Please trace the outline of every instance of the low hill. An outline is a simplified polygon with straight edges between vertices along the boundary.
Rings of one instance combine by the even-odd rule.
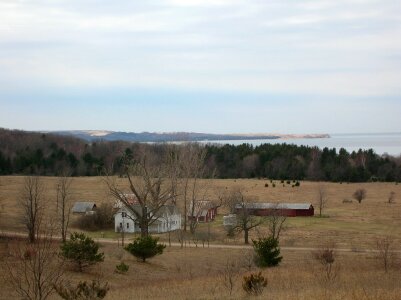
[[[110,141],[148,142],[169,142],[198,141],[210,141],[247,140],[275,139],[286,138],[325,138],[330,136],[327,134],[310,134],[300,135],[278,134],[216,134],[206,133],[184,132],[159,133],[155,132],[143,132],[139,133],[131,132],[118,132],[110,131],[88,130],[74,130],[72,131],[57,131],[52,133],[63,135],[77,137],[89,141],[97,141],[101,140]]]

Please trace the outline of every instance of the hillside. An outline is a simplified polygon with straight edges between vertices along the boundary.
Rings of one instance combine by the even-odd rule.
[[[61,131],[49,132],[57,134],[76,137],[89,141],[97,141],[101,140],[110,141],[148,142],[176,142],[195,141],[238,140],[252,140],[269,139],[292,138],[325,138],[330,136],[327,134],[310,134],[300,135],[278,134],[214,134],[206,133],[184,132],[159,133],[155,132],[140,132],[142,133],[128,132],[100,131],[91,130],[76,130],[72,131]]]
[[[301,146],[290,144],[273,144],[267,143],[255,147],[249,144],[231,145],[205,144],[207,174],[214,174],[219,178],[264,178],[284,180],[322,180],[340,182],[392,181],[401,181],[401,159],[389,156],[379,156],[371,149],[349,153],[344,149],[339,150],[326,148],[320,149],[315,147]],[[0,129],[0,175],[33,174],[49,176],[58,175],[66,171],[73,176],[89,176],[98,175],[106,168],[114,174],[121,174],[122,166],[122,156],[127,155],[134,156],[141,151],[155,151],[161,155],[172,149],[179,152],[185,145],[162,143],[137,143],[121,141],[94,140],[90,142],[76,137],[47,133],[29,132],[13,130]],[[94,132],[93,136],[104,136],[108,132]]]

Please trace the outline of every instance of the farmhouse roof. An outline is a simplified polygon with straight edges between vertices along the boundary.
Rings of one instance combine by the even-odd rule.
[[[246,203],[245,206],[248,209],[288,209],[305,210],[309,210],[312,205],[311,203]],[[242,208],[242,204],[236,204],[235,208],[240,209]]]
[[[165,217],[171,215],[175,215],[180,214],[176,205],[162,205],[158,210],[155,215],[158,218]],[[117,213],[117,214],[123,210],[134,211],[137,215],[141,216],[142,214],[142,210],[140,205],[138,204],[134,204],[129,207],[123,206]],[[148,208],[148,212],[149,211],[153,210],[150,208]]]
[[[85,213],[85,212],[93,210],[96,206],[95,202],[75,202],[74,207],[73,205],[72,212],[75,213]]]

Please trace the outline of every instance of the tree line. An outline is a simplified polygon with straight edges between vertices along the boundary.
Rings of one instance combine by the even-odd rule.
[[[213,144],[205,145],[206,159],[206,169],[201,176],[206,177],[213,175],[218,178],[266,178],[278,180],[321,180],[339,182],[396,181],[401,181],[401,157],[394,157],[387,155],[378,155],[372,149],[349,152],[344,149],[326,148],[320,149],[316,147],[301,146],[285,144],[264,144],[257,146],[248,144],[236,145],[219,145]],[[137,153],[147,149],[163,155],[169,147],[181,148],[186,145],[150,144],[132,143],[120,141],[101,141],[90,143],[80,139],[72,137],[41,133],[0,129],[0,175],[33,175],[56,176],[65,174],[67,170],[71,176],[97,176],[106,168],[110,174],[124,175],[123,157],[133,157]]]

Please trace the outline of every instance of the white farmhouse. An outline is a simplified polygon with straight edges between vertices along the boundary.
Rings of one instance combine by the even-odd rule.
[[[162,233],[176,230],[181,228],[181,215],[175,205],[163,205],[158,211],[154,217],[154,222],[150,225],[148,229],[149,233]],[[131,233],[140,232],[139,219],[137,222],[137,218],[130,208],[123,206],[117,212],[114,216],[115,222],[115,232],[120,232],[122,231]],[[138,205],[133,205],[132,207],[136,212],[140,213],[142,208]]]

